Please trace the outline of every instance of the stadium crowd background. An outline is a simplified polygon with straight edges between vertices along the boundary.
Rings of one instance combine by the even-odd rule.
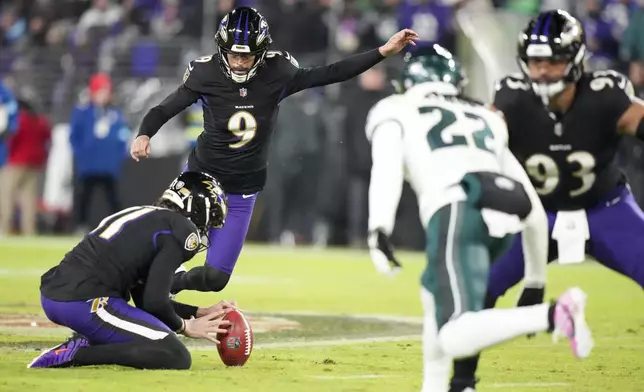
[[[302,66],[325,64],[384,43],[399,28],[410,27],[419,33],[423,44],[440,43],[458,55],[465,64],[470,80],[466,93],[489,102],[493,92],[493,81],[508,72],[515,72],[514,55],[517,34],[530,17],[543,9],[564,8],[582,20],[591,54],[588,66],[594,70],[612,68],[629,75],[641,97],[644,90],[644,0],[245,0],[0,0],[0,80],[19,100],[21,115],[17,130],[6,142],[9,150],[0,181],[0,235],[62,234],[87,231],[113,209],[152,202],[179,171],[202,126],[201,109],[197,104],[168,123],[152,141],[152,157],[136,164],[126,152],[145,112],[178,86],[189,60],[215,52],[213,34],[222,16],[238,5],[254,5],[268,18],[275,49],[290,51]],[[288,245],[297,244],[365,246],[370,158],[370,148],[363,134],[366,115],[373,104],[393,91],[389,82],[401,63],[399,59],[386,62],[344,84],[305,91],[282,103],[271,152],[268,184],[258,199],[248,239]],[[112,101],[124,118],[118,130],[83,129],[83,109],[92,94],[103,88],[112,90]],[[400,206],[393,243],[406,248],[422,248],[424,240],[413,193],[406,187]],[[644,161],[642,145],[634,139],[625,141],[620,157],[640,203],[644,202]],[[79,132],[87,132],[97,153],[84,153],[73,141]]]

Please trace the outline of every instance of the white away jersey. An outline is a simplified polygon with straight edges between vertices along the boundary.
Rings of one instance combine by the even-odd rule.
[[[368,116],[366,130],[368,139],[373,142],[373,137],[378,128],[389,129],[396,127],[402,131],[402,143],[393,146],[402,149],[402,156],[405,172],[405,176],[417,194],[423,225],[427,223],[434,212],[451,200],[446,200],[446,189],[460,182],[464,175],[470,172],[485,171],[502,173],[502,162],[506,149],[508,135],[504,120],[500,115],[483,106],[453,97],[437,95],[430,92],[422,85],[418,85],[403,94],[392,95],[382,100],[373,107]]]

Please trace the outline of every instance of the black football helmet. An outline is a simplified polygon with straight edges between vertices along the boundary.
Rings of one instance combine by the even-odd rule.
[[[210,245],[208,234],[210,228],[220,228],[224,225],[228,210],[227,201],[227,197],[219,182],[213,177],[205,173],[190,171],[186,171],[177,177],[163,194],[162,199],[170,202],[179,207],[181,213],[194,223],[197,227],[200,233],[202,241],[199,251],[206,249]]]
[[[252,79],[256,74],[258,70],[264,63],[268,49],[272,42],[267,21],[256,9],[248,7],[239,7],[226,15],[221,21],[215,38],[221,67],[225,75],[236,83],[245,83]],[[244,75],[238,75],[232,72],[226,55],[229,53],[255,55],[255,61],[251,69]]]
[[[585,37],[581,23],[564,10],[552,10],[541,13],[531,21],[519,36],[517,61],[526,78],[530,80],[533,91],[547,103],[554,96],[560,93],[570,84],[576,83],[583,76],[586,50]],[[528,64],[529,59],[548,59],[569,62],[564,75],[560,80],[544,82],[530,79]]]

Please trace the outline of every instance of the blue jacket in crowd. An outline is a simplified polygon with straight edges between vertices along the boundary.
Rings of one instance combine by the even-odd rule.
[[[18,105],[16,100],[12,93],[0,82],[0,168],[5,164],[7,157],[6,145],[5,140],[11,134],[16,131],[18,124]]]
[[[127,155],[127,146],[131,133],[121,110],[113,106],[101,108],[91,104],[83,104],[75,107],[70,120],[70,140],[74,156],[76,175],[83,177],[95,175],[106,175],[115,177],[119,175],[122,163]]]

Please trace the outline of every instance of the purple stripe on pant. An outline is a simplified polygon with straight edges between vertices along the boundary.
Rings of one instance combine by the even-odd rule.
[[[586,211],[590,230],[590,238],[587,244],[587,253],[593,257],[600,263],[609,268],[630,278],[644,288],[644,214],[635,201],[628,187],[620,186],[599,205]],[[488,280],[488,294],[495,298],[502,296],[509,289],[519,282],[524,277],[524,260],[520,234],[518,235],[510,249],[492,265]],[[551,236],[556,216],[556,212],[547,211],[549,226],[549,235]],[[556,242],[550,241],[549,262],[557,258]]]
[[[136,340],[157,340],[163,338],[172,332],[163,322],[145,311],[130,305],[122,298],[104,297],[86,301],[73,301],[67,302],[55,301],[41,295],[41,303],[46,316],[53,322],[59,325],[68,327],[76,332],[85,336],[92,345],[132,342]]]

